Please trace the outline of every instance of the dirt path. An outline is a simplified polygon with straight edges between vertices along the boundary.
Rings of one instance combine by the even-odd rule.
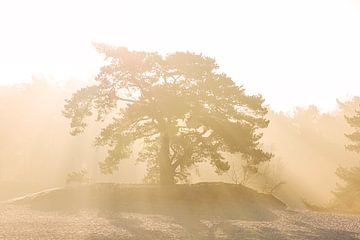
[[[5,205],[0,207],[0,239],[12,240],[17,239],[35,240],[66,239],[74,239],[78,240],[85,239],[100,239],[104,240],[117,239],[145,240],[150,239],[275,239],[279,240],[284,239],[294,240],[299,239],[309,240],[313,239],[342,240],[360,239],[360,215],[347,215],[301,211],[274,211],[274,220],[260,221],[230,220],[220,219],[215,217],[211,219],[200,219],[185,217],[170,217],[166,216],[128,213],[108,213],[92,211],[84,211],[73,213],[47,212],[34,210],[20,206]]]

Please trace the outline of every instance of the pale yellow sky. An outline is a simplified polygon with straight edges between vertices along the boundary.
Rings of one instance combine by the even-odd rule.
[[[287,111],[298,105],[317,104],[322,110],[330,110],[335,107],[336,99],[360,94],[360,7],[359,0],[307,0],[297,1],[281,0],[246,1],[234,0],[204,1],[134,0],[125,1],[89,0],[36,1],[26,0],[0,0],[0,84],[16,83],[30,80],[32,75],[42,75],[60,82],[73,79],[84,80],[92,78],[101,64],[101,59],[91,46],[91,42],[101,42],[125,46],[135,50],[150,50],[165,53],[178,50],[188,50],[215,57],[223,70],[250,91],[263,94],[267,102],[274,109]]]

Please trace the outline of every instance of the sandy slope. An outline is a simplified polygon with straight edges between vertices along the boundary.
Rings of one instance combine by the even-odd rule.
[[[343,240],[360,239],[360,215],[347,215],[301,211],[273,210],[274,218],[260,221],[238,220],[230,220],[214,217],[204,219],[184,216],[180,217],[132,213],[101,212],[97,210],[84,210],[77,212],[50,212],[34,210],[24,206],[2,205],[0,209],[0,239],[27,239],[45,240],[54,239],[103,239],[107,240],[114,239],[230,239],[306,239]]]

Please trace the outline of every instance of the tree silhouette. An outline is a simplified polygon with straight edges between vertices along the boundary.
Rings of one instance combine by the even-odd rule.
[[[360,153],[360,111],[356,111],[356,113],[355,115],[350,117],[346,116],[345,117],[348,123],[351,127],[355,129],[355,130],[353,133],[349,134],[345,134],[345,135],[351,142],[351,144],[346,145],[346,147],[349,151],[353,151],[357,153]]]
[[[360,200],[360,169],[359,165],[354,167],[350,168],[339,167],[336,172],[336,175],[345,183],[341,184],[337,184],[337,189],[333,192],[336,198],[338,206],[336,207],[349,209],[353,211],[359,211],[360,209],[359,198]],[[354,133],[344,135],[349,139],[351,143],[345,146],[347,150],[355,152],[360,154],[360,111],[355,111],[355,115],[350,117],[346,116],[345,117],[348,123],[351,127],[355,129]]]
[[[149,52],[130,51],[123,47],[115,47],[102,44],[94,44],[98,51],[105,55],[106,65],[101,68],[96,78],[96,84],[77,91],[65,104],[64,115],[71,120],[72,134],[77,134],[82,132],[86,126],[84,119],[94,114],[98,120],[103,120],[108,113],[116,114],[111,123],[102,130],[96,141],[96,145],[109,147],[108,156],[99,166],[104,174],[111,173],[118,168],[120,159],[128,157],[131,152],[133,143],[137,140],[141,140],[143,147],[139,154],[138,160],[148,162],[147,180],[153,182],[159,182],[164,185],[174,183],[186,177],[191,166],[200,162],[207,161],[215,167],[217,172],[221,173],[229,169],[229,165],[222,155],[223,152],[240,153],[254,169],[261,162],[270,160],[273,154],[262,151],[259,144],[262,134],[259,129],[268,127],[268,122],[265,118],[268,109],[263,106],[264,99],[259,95],[246,95],[243,87],[235,84],[230,77],[220,72],[214,59],[200,55],[187,52],[177,52],[163,57],[157,53]]]

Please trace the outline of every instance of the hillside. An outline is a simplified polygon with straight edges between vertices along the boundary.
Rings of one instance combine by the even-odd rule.
[[[184,240],[189,239],[199,240],[224,239],[264,239],[335,240],[347,240],[360,239],[360,216],[340,214],[290,210],[280,201],[270,195],[262,194],[242,186],[222,183],[205,183],[190,185],[179,185],[169,188],[161,188],[157,186],[139,185],[96,184],[76,187],[51,189],[8,201],[0,206],[0,238],[9,240],[22,239],[30,239],[43,240],[51,239],[88,240],[104,240],[127,239],[131,240],[170,239]]]
[[[129,212],[175,215],[185,215],[189,214],[202,215],[209,215],[229,217],[239,217],[251,219],[267,218],[271,215],[269,209],[283,209],[287,206],[276,198],[271,195],[259,193],[254,190],[240,185],[221,183],[201,183],[190,185],[178,185],[166,187],[162,187],[155,185],[127,185],[107,183],[98,183],[90,185],[52,189],[28,195],[8,202],[15,204],[28,205],[34,209],[45,210],[73,210],[88,209],[113,210]]]

